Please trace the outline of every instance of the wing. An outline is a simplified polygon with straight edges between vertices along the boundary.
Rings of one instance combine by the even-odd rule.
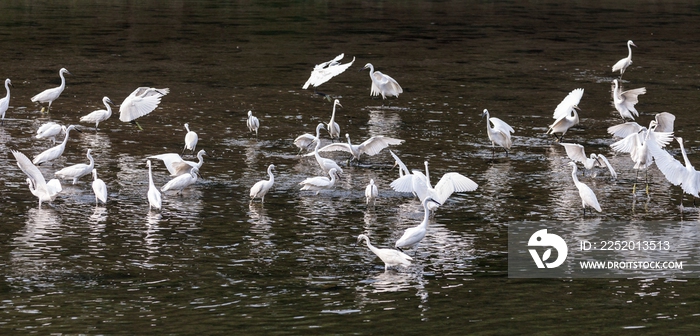
[[[37,167],[22,153],[18,151],[13,150],[12,152],[17,162],[18,167],[32,180],[35,189],[45,188],[46,184],[46,181],[43,175]]]
[[[621,124],[612,126],[607,129],[608,133],[616,137],[624,138],[633,133],[637,133],[644,128],[635,122],[628,122]]]
[[[428,187],[428,182],[426,177],[421,171],[417,170],[412,170],[412,176],[412,190],[421,201],[422,202],[426,197],[430,196],[430,191]],[[436,201],[442,203],[437,198]]]
[[[297,147],[301,149],[305,149],[312,145],[315,141],[316,137],[310,134],[304,134],[294,139],[294,143]]]
[[[319,152],[340,151],[349,152],[347,153],[352,153],[352,151],[349,146],[348,144],[342,143],[333,143],[323,147],[318,150]]]
[[[666,112],[661,112],[654,117],[657,122],[657,126],[654,132],[673,132],[674,128],[674,122],[676,118],[673,114]]]
[[[447,200],[453,192],[464,192],[476,190],[479,186],[475,182],[463,175],[454,172],[450,172],[443,175],[439,182],[435,185],[435,190],[439,199],[436,200],[441,203]]]
[[[605,156],[601,155],[602,154],[597,154],[597,157],[601,159],[604,163],[607,168],[608,168],[610,173],[613,178],[617,178],[617,176],[616,172],[610,163]]]
[[[654,132],[650,132],[649,137],[654,139],[650,139],[647,141],[649,141],[653,140],[658,146],[662,148],[669,144],[674,138],[673,133],[669,132],[660,132],[652,131]]]
[[[164,154],[147,157],[153,159],[162,160],[171,175],[176,176],[180,174],[177,174],[176,163],[183,162],[182,158],[178,154],[174,153],[168,153]]]
[[[382,92],[386,95],[392,95],[399,96],[397,95],[403,92],[403,91],[398,82],[391,77],[382,73],[378,71],[373,72],[373,76],[376,81],[377,82],[373,81]]]
[[[582,163],[586,161],[587,157],[583,146],[579,144],[565,143],[560,143],[560,145],[564,146],[566,150],[567,154],[567,155],[571,160]]]
[[[58,127],[60,133],[60,125],[54,122],[48,122],[40,126],[36,133],[38,134],[36,135],[40,135],[46,132],[50,129],[54,127]]]
[[[378,154],[382,150],[390,145],[398,145],[404,142],[404,140],[387,137],[381,136],[374,136],[359,145],[359,151],[371,156]]]
[[[559,119],[568,115],[573,107],[578,105],[582,97],[584,92],[584,88],[579,88],[570,92],[562,101],[556,108],[553,114],[553,119]]]
[[[638,103],[638,96],[646,93],[646,89],[644,87],[621,92],[621,96],[624,100],[625,105],[629,106],[628,107],[628,109],[631,105],[634,110],[633,106]]]
[[[330,183],[330,179],[326,177],[320,176],[316,176],[318,177],[312,177],[306,179],[299,184],[304,184],[304,188],[307,188],[309,186],[321,187],[325,187],[329,185]]]
[[[685,178],[688,171],[685,168],[682,163],[674,158],[670,153],[656,145],[654,142],[650,142],[649,149],[658,169],[662,172],[669,182],[675,185],[681,184]]]
[[[392,189],[398,192],[404,192],[408,193],[413,192],[413,175],[409,174],[407,174],[391,182],[390,185]]]
[[[323,63],[315,66],[309,78],[302,88],[307,89],[309,85],[316,87],[326,82],[332,78],[342,73],[354,63],[355,57],[351,62],[341,65],[340,66],[339,62],[344,56],[344,54],[340,54],[339,56],[328,62]]]
[[[395,160],[396,164],[399,165],[400,168],[403,173],[403,175],[410,175],[410,172],[406,166],[398,157],[394,152],[390,150],[389,149],[390,153]]]
[[[168,93],[170,89],[158,89],[139,87],[129,96],[128,96],[120,106],[120,120],[124,122],[128,122],[150,113],[159,105],[162,96]]]
[[[640,145],[639,137],[639,133],[632,133],[626,137],[610,145],[613,150],[617,152],[626,153],[630,153]]]
[[[509,125],[500,119],[495,117],[491,117],[489,120],[493,123],[494,127],[494,130],[507,134],[510,133],[514,133],[514,129]]]

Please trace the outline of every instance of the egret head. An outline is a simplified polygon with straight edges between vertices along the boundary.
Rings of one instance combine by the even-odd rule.
[[[341,107],[341,108],[343,107],[338,99],[335,99],[334,103],[334,107],[336,105]]]
[[[370,69],[373,70],[373,65],[371,63],[367,63],[363,68],[358,71],[361,71],[366,69]]]
[[[424,206],[426,206],[431,203],[434,203],[438,205],[438,206],[442,205],[441,203],[437,201],[430,197],[426,197],[423,201]]]
[[[8,79],[10,78],[6,79],[5,84],[10,85],[8,86],[13,86],[10,79]]]
[[[251,117],[252,116],[252,112],[250,109],[248,112],[248,117]]]
[[[488,116],[489,114],[488,110],[486,109],[484,109],[481,116],[482,118]]]
[[[70,75],[71,73],[65,68],[61,68],[59,72],[61,74],[65,74],[63,73]]]
[[[637,47],[633,42],[632,40],[628,40],[627,44],[630,45]]]
[[[360,234],[359,236],[358,234],[356,245],[360,244],[364,239],[369,240],[369,239],[366,235],[362,234]]]
[[[103,103],[106,103],[104,104],[108,103],[112,105],[115,105],[109,98],[105,96],[104,98],[103,96]]]

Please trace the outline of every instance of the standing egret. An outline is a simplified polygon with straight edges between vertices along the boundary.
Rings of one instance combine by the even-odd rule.
[[[47,113],[50,112],[50,108],[53,101],[57,99],[61,94],[65,88],[66,81],[64,75],[65,74],[71,74],[68,70],[64,68],[60,68],[59,75],[61,79],[61,85],[58,87],[45,90],[31,98],[32,102],[44,103],[48,103],[48,108],[46,108]],[[43,113],[45,109],[43,106],[40,113]]]
[[[161,189],[162,192],[165,192],[169,190],[177,190],[177,194],[181,194],[183,189],[193,184],[197,181],[197,176],[199,171],[197,167],[193,167],[188,174],[183,174],[176,177],[172,179],[164,185]]]
[[[184,126],[187,132],[185,136],[185,145],[183,149],[183,154],[185,150],[191,150],[193,154],[194,153],[198,140],[198,136],[196,132],[190,130],[189,128],[189,124],[185,122]]]
[[[616,78],[613,82],[614,86],[612,92],[614,106],[619,113],[623,120],[623,121],[627,118],[634,120],[634,116],[639,116],[638,112],[635,107],[638,102],[638,96],[646,93],[646,89],[644,87],[625,91],[623,93],[621,86]]]
[[[42,173],[24,154],[18,151],[12,150],[12,152],[17,162],[18,167],[29,177],[26,180],[30,190],[39,200],[39,209],[41,207],[42,202],[52,202],[62,190],[60,181],[56,179],[52,179],[47,183]]]
[[[632,64],[632,53],[631,46],[633,46],[637,47],[633,42],[632,40],[628,40],[627,43],[628,52],[628,56],[625,58],[619,60],[612,68],[612,72],[618,71],[619,69],[620,73],[620,78],[622,78],[622,76],[627,67]]]
[[[264,198],[267,193],[272,187],[274,184],[274,176],[272,171],[275,167],[273,163],[268,166],[267,172],[269,176],[269,180],[262,180],[257,182],[250,190],[250,199],[251,204],[254,198],[261,198],[261,203],[264,203]]]
[[[189,173],[193,167],[199,169],[203,166],[203,155],[207,155],[205,150],[200,150],[197,154],[198,162],[189,161],[183,160],[179,154],[173,153],[169,153],[152,156],[149,156],[148,159],[153,159],[162,160],[165,165],[167,169],[173,177]]]
[[[34,157],[33,163],[38,165],[45,162],[53,160],[59,157],[63,154],[69,137],[69,132],[74,129],[80,132],[75,125],[71,125],[64,129],[65,135],[64,139],[62,143],[46,150],[38,155]]]
[[[327,130],[332,141],[336,139],[339,139],[340,133],[340,129],[339,124],[335,122],[336,106],[338,106],[342,107],[342,106],[337,98],[336,100],[335,98],[333,106],[332,116],[328,124],[327,125]]]
[[[378,195],[378,189],[376,185],[375,184],[373,179],[371,179],[369,184],[366,186],[365,190],[366,204],[369,205],[370,201],[374,206],[377,197]]]
[[[92,184],[92,188],[95,194],[96,206],[101,202],[106,205],[107,197],[107,189],[106,185],[104,181],[98,178],[96,169],[92,169],[92,173],[94,180]]]
[[[489,117],[489,113],[487,109],[484,109],[482,113],[482,117],[485,117],[487,121],[487,131],[488,137],[492,144],[493,153],[495,153],[495,143],[504,148],[507,157],[512,144],[511,133],[515,133],[512,127],[500,119],[495,117]],[[493,127],[490,125],[493,124]]]
[[[9,107],[10,97],[10,91],[9,87],[12,86],[11,81],[9,78],[5,80],[5,86],[7,93],[5,97],[1,99],[0,100],[0,117],[2,120],[1,124],[4,125],[4,120],[6,112],[7,111]]]
[[[320,141],[317,141],[316,144],[315,148],[314,153],[313,153],[317,161],[317,162],[323,171],[327,173],[332,169],[336,169],[337,172],[342,174],[343,170],[340,167],[334,160],[326,158],[324,158],[319,155]]]
[[[370,242],[369,238],[366,235],[362,234],[358,236],[357,245],[364,239],[368,248],[378,257],[385,263],[385,271],[388,271],[388,268],[394,266],[402,266],[409,267],[413,258],[398,250],[382,248],[382,249],[374,247]]]
[[[682,137],[675,137],[679,143],[685,166],[673,157],[666,151],[657,146],[651,146],[651,153],[658,168],[665,176],[669,182],[676,186],[680,185],[683,191],[693,197],[693,205],[695,205],[695,198],[697,198],[700,191],[700,172],[696,171],[687,156],[683,143]],[[682,206],[683,197],[681,197],[681,208]]]
[[[314,136],[310,134],[306,133],[299,136],[294,140],[294,144],[300,149],[300,153],[305,149],[307,149],[316,142],[319,141],[320,134],[320,130],[325,128],[324,127],[323,123],[319,123],[316,128],[316,135]]]
[[[307,89],[309,85],[317,87],[326,82],[332,78],[342,73],[355,62],[355,56],[351,62],[344,64],[340,64],[340,60],[344,57],[344,52],[330,61],[319,64],[314,67],[309,78],[302,88]]]
[[[75,184],[79,178],[90,174],[94,168],[94,161],[92,156],[90,155],[91,149],[88,149],[86,155],[89,161],[89,164],[85,164],[81,163],[66,167],[54,173],[56,177],[63,179],[73,179],[72,184]]]
[[[55,144],[55,137],[59,135],[66,128],[54,122],[47,122],[39,127],[36,133],[36,139],[48,139],[52,140],[52,143]]]
[[[144,87],[140,87],[135,90],[126,98],[124,100],[120,106],[120,120],[123,122],[130,122],[136,124],[140,130],[144,130],[135,119],[141,117],[150,113],[157,108],[161,101],[161,97],[167,95],[169,92],[169,88],[159,89]]]
[[[149,205],[149,212],[153,208],[160,210],[162,206],[162,199],[160,191],[156,187],[153,181],[152,172],[151,161],[147,160],[148,173],[149,181],[149,188],[147,194]]]
[[[395,243],[395,247],[403,252],[402,248],[410,247],[416,245],[425,237],[430,218],[430,214],[429,203],[433,202],[439,206],[441,204],[429,197],[427,197],[422,201],[422,205],[424,209],[424,217],[421,223],[417,226],[406,229],[404,233],[400,239]]]
[[[328,172],[330,179],[324,176],[320,176],[308,178],[298,184],[303,186],[300,190],[307,190],[316,191],[317,196],[321,190],[325,190],[333,188],[336,180],[336,175],[337,169],[333,168]]]
[[[579,192],[582,202],[583,207],[584,215],[585,216],[586,207],[590,207],[595,209],[596,211],[600,212],[602,211],[595,194],[594,193],[591,188],[586,185],[586,184],[579,181],[576,174],[577,172],[577,167],[575,162],[569,162],[568,164],[573,167],[572,174],[572,178]]]
[[[105,105],[106,109],[102,109],[94,111],[80,118],[80,122],[95,122],[95,130],[97,131],[99,123],[106,120],[111,117],[112,113],[112,109],[110,104],[113,104],[109,98],[105,96],[102,100],[103,104]]]
[[[338,151],[344,151],[352,154],[352,159],[359,161],[361,155],[366,154],[370,156],[374,156],[384,149],[391,145],[399,145],[404,142],[404,140],[381,136],[374,136],[368,139],[359,145],[353,145],[348,134],[346,134],[347,143],[336,143],[330,144],[318,150],[319,152]]]
[[[579,123],[579,118],[577,110],[581,111],[578,106],[585,90],[579,87],[569,93],[556,108],[553,114],[555,121],[548,129],[547,134],[551,134],[557,138],[557,141],[561,141],[565,133],[572,127]],[[561,133],[561,136],[557,137],[555,133]]]
[[[259,119],[256,117],[252,115],[252,111],[249,110],[248,115],[247,122],[246,120],[247,128],[248,126],[250,132],[255,132],[256,138],[258,135],[259,123]]]
[[[646,127],[644,127],[635,122],[626,122],[621,124],[612,126],[607,129],[607,132],[615,137],[624,138],[633,133],[639,133],[642,129],[646,130]],[[674,122],[676,118],[673,114],[666,112],[662,112],[655,115],[656,127],[655,132],[674,132]]]
[[[617,178],[616,172],[606,157],[601,154],[597,154],[593,153],[588,157],[587,157],[583,146],[579,144],[567,143],[560,143],[560,145],[564,146],[568,157],[573,161],[582,163],[587,170],[591,170],[595,167],[607,167],[610,173],[613,178]]]
[[[386,99],[386,96],[394,96],[398,97],[403,91],[401,87],[396,80],[389,76],[382,73],[378,71],[375,71],[373,66],[371,63],[367,63],[362,70],[369,69],[369,75],[372,82],[370,95],[375,96],[382,95],[383,99]]]

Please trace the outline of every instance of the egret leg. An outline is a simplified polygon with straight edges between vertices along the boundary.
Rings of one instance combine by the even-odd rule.
[[[649,168],[645,169],[645,177],[646,189],[646,193],[648,197],[649,195],[649,191],[648,174],[648,169]]]
[[[634,195],[636,191],[636,187],[638,176],[638,171],[637,169],[635,177],[635,181],[633,185],[633,193]]]
[[[139,130],[143,130],[143,129],[140,125],[136,120],[132,120],[131,123],[136,125],[139,129]]]

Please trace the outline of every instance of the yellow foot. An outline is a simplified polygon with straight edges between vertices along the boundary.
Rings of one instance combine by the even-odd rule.
[[[42,107],[40,113],[43,113],[41,114],[45,113],[46,109],[45,107]]]
[[[633,186],[633,194],[635,194],[636,190],[636,182]]]

